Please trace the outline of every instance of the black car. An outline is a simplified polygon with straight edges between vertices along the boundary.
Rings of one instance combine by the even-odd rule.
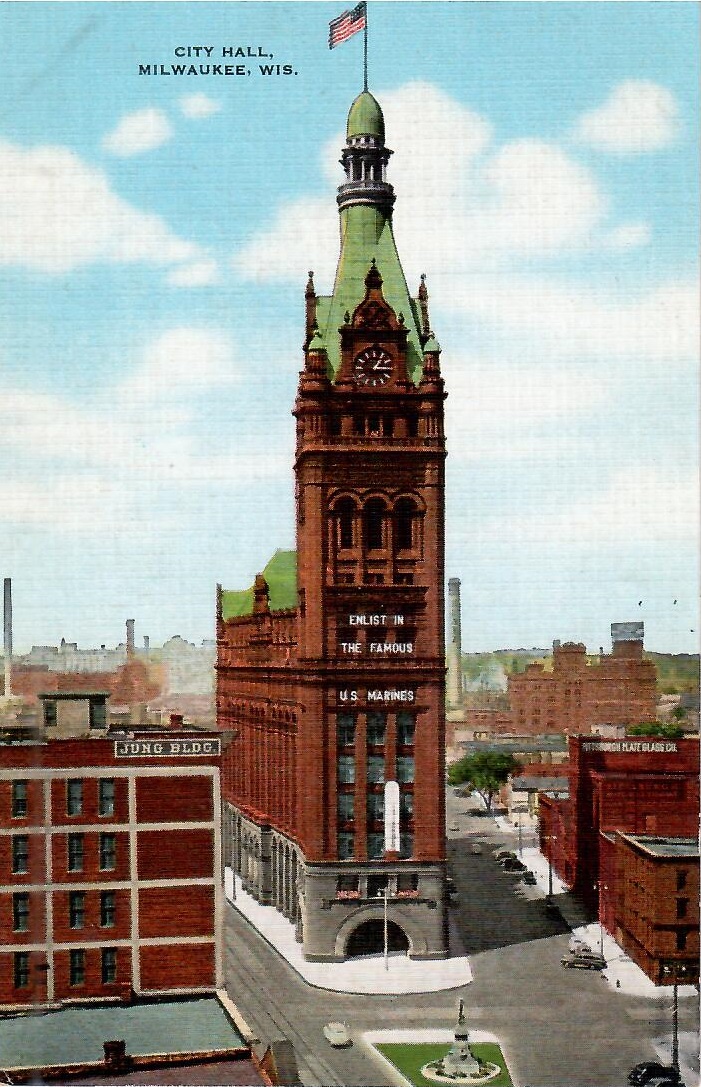
[[[655,1061],[644,1061],[632,1068],[628,1074],[628,1084],[632,1087],[684,1087],[679,1070],[671,1065],[664,1065]]]
[[[532,871],[526,870],[523,874],[522,878],[524,883],[530,885],[536,885],[537,883],[536,877]]]
[[[526,871],[526,865],[517,858],[507,858],[501,863],[505,871],[516,872],[522,872]]]

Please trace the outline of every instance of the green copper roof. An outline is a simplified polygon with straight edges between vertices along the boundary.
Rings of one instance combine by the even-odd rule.
[[[269,587],[270,611],[286,610],[297,607],[296,551],[277,550],[262,572]],[[252,585],[249,589],[238,591],[223,591],[221,601],[223,620],[252,614],[254,594]]]
[[[410,376],[415,383],[420,379],[423,365],[423,355],[420,342],[417,304],[411,299],[398,254],[389,217],[377,206],[357,204],[346,208],[340,212],[341,238],[341,249],[332,298],[317,300],[317,319],[327,352],[332,375],[336,374],[340,366],[340,337],[338,331],[343,324],[346,311],[352,313],[365,296],[365,280],[373,257],[383,280],[383,296],[397,315],[403,314],[408,334],[407,362]]]
[[[384,141],[385,135],[384,119],[381,107],[374,97],[368,92],[364,91],[352,103],[348,116],[346,133],[348,138],[364,135],[374,136]]]

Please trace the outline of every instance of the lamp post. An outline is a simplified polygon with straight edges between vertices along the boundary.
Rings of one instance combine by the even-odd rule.
[[[519,810],[518,815],[518,852],[519,856],[522,856],[523,849],[522,848],[522,830],[521,813]]]
[[[671,1062],[675,1070],[679,1071],[679,1056],[678,1033],[678,983],[676,973],[673,984],[672,1035],[672,1047]]]
[[[385,971],[388,971],[388,886],[386,885],[384,889],[383,898],[383,903],[384,909],[383,913],[384,941],[384,965]]]

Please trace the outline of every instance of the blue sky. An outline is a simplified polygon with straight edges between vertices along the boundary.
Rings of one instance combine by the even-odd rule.
[[[0,30],[6,43],[0,133],[1,402],[3,575],[14,579],[17,648],[69,638],[86,645],[118,642],[127,616],[156,644],[177,632],[195,641],[213,634],[215,583],[244,588],[275,547],[294,547],[291,409],[301,357],[304,283],[312,267],[321,293],[330,288],[339,247],[335,195],[346,112],[361,83],[361,36],[330,52],[326,46],[327,25],[343,5],[319,3],[10,3],[0,6]],[[448,464],[447,575],[463,579],[463,642],[468,649],[548,645],[554,637],[607,646],[609,622],[643,618],[649,648],[692,652],[697,646],[698,8],[688,3],[378,3],[370,4],[370,85],[385,110],[398,247],[412,292],[426,271],[447,388]],[[139,64],[179,64],[176,48],[212,46],[212,55],[189,60],[221,64],[223,47],[259,47],[296,74],[264,76],[244,57],[250,76],[139,76]]]

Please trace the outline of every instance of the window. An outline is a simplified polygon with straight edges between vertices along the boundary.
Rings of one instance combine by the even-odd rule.
[[[368,550],[376,550],[381,549],[384,545],[384,525],[385,503],[378,499],[372,499],[365,505],[365,545]]]
[[[397,779],[399,783],[414,783],[414,761],[413,757],[405,756],[397,756]]]
[[[355,781],[355,760],[353,756],[341,755],[338,759],[338,781],[342,784],[353,784]]]
[[[81,834],[69,834],[67,839],[68,853],[68,871],[77,872],[82,871],[84,860],[84,836]]]
[[[12,839],[12,872],[15,874],[26,874],[29,869],[29,849],[28,845],[29,839],[27,835],[15,835]]]
[[[13,957],[14,973],[14,988],[24,988],[29,986],[29,952],[16,952]]]
[[[100,779],[98,785],[98,811],[100,816],[113,816],[115,804],[115,783],[113,779]]]
[[[107,719],[106,704],[103,700],[97,701],[91,700],[89,704],[89,725],[90,729],[105,729],[107,726]]]
[[[83,806],[83,784],[81,780],[77,779],[69,779],[66,784],[66,806],[67,814],[73,816],[82,814]]]
[[[367,713],[367,729],[366,733],[368,746],[384,746],[385,741],[386,723],[386,714],[381,712],[372,711]]]
[[[335,506],[335,512],[337,520],[337,542],[339,548],[353,548],[353,524],[355,509],[355,505],[351,499],[343,499]]]
[[[373,898],[383,893],[388,886],[388,876],[379,874],[369,874],[367,880],[367,894],[368,898]]]
[[[398,550],[411,550],[413,546],[413,522],[415,514],[415,508],[413,503],[407,499],[401,499],[396,503],[395,510],[395,548]]]
[[[352,833],[345,832],[337,834],[337,850],[339,860],[353,859],[354,847],[354,836]]]
[[[681,898],[676,900],[676,913],[677,919],[681,919],[686,918],[688,910],[688,899],[684,898]]]
[[[414,742],[415,726],[415,720],[414,715],[406,711],[401,711],[397,713],[397,742],[399,746],[412,746]]]
[[[367,797],[367,817],[369,822],[382,822],[384,819],[384,793],[370,793]]]
[[[72,929],[80,929],[84,927],[85,904],[85,893],[81,891],[69,893],[69,924]]]
[[[418,416],[414,414],[410,414],[407,418],[408,437],[418,437]]]
[[[337,716],[337,741],[339,747],[349,747],[354,745],[356,721],[355,715],[351,713],[339,713]]]
[[[367,850],[369,859],[382,859],[384,852],[384,834],[380,833],[370,833],[367,837]]]
[[[29,928],[29,893],[17,893],[13,895],[13,930],[16,932],[26,932]]]
[[[413,834],[405,833],[400,833],[400,858],[408,858],[412,856],[413,852],[413,844],[414,838]]]
[[[413,817],[414,798],[412,793],[404,792],[400,792],[400,821],[411,820]]]
[[[12,784],[11,813],[13,818],[22,818],[27,816],[28,812],[27,789],[27,782],[24,780],[14,780]]]
[[[117,974],[117,948],[103,948],[101,955],[101,962],[102,984],[110,984],[116,982]]]
[[[113,870],[116,866],[116,836],[113,834],[101,834],[99,840],[99,864],[100,870]]]
[[[414,892],[418,891],[418,873],[400,873],[397,878],[397,888],[398,892]]]
[[[676,950],[680,951],[682,950],[686,950],[688,931],[681,929],[676,932]]]
[[[384,783],[385,761],[383,756],[373,756],[368,756],[367,763],[367,781],[371,783]]]
[[[359,891],[359,875],[349,873],[347,874],[342,874],[337,877],[337,882],[336,887],[337,893],[346,893],[357,894]]]
[[[114,927],[116,919],[116,897],[115,892],[101,892],[100,899],[100,925],[103,927]]]
[[[354,816],[354,795],[351,793],[339,793],[337,798],[338,802],[338,817],[340,821],[346,821],[353,820]]]
[[[687,879],[687,871],[683,869],[678,869],[676,873],[676,886],[677,890],[682,890],[686,887]]]
[[[70,984],[73,986],[79,986],[85,984],[85,951],[82,949],[74,949],[69,952],[69,962]]]
[[[57,703],[53,700],[45,700],[43,705],[44,723],[45,727],[52,727],[57,725]]]

